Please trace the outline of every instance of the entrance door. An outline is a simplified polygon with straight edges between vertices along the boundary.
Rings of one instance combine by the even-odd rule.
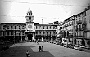
[[[26,35],[28,36],[28,40],[29,40],[33,41],[32,40],[33,35],[31,34]]]

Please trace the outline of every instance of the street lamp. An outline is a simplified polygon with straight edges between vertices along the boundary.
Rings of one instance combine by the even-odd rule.
[[[21,36],[21,43],[22,41],[22,32],[20,28]]]
[[[15,30],[14,32],[14,45],[15,43]]]
[[[4,25],[3,28],[4,26],[4,40],[5,40],[6,28],[8,26]]]

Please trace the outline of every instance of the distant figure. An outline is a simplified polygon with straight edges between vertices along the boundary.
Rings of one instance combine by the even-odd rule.
[[[41,51],[43,51],[43,45],[41,48]]]
[[[39,44],[39,42],[37,41],[38,46]]]
[[[29,51],[27,49],[26,54],[27,55],[25,56],[30,57]]]
[[[42,51],[42,47],[40,45],[39,48],[39,52]]]

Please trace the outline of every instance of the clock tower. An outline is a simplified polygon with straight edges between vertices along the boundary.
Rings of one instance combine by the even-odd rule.
[[[34,24],[33,19],[34,21],[34,15],[33,15],[31,10],[29,9],[25,17],[26,19],[26,32],[25,30],[26,38],[24,39],[32,41],[36,39],[34,37],[35,33]]]

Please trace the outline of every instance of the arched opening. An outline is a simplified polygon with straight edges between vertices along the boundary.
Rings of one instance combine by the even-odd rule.
[[[29,41],[30,39],[32,41],[33,34],[32,36],[32,34],[28,34],[27,36]]]

